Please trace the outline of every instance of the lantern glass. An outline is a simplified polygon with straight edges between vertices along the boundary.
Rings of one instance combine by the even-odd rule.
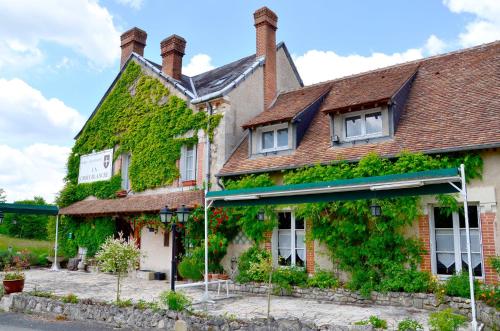
[[[176,214],[177,214],[178,221],[179,223],[183,223],[187,222],[189,215],[189,210],[184,206],[186,205],[182,205],[179,209],[178,207]]]
[[[381,216],[381,206],[376,204],[372,204],[370,207],[371,212],[372,216],[378,217]]]
[[[260,209],[257,215],[258,222],[259,221],[264,221],[265,219],[265,214],[264,210]]]
[[[172,213],[174,212],[167,207],[169,206],[166,206],[160,210],[160,218],[162,223],[170,223],[174,213]]]

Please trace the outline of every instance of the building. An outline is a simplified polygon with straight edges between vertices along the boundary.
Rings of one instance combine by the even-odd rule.
[[[85,220],[97,217],[110,217],[116,222],[118,229],[137,240],[145,257],[141,260],[141,269],[167,272],[171,267],[171,233],[151,225],[151,218],[158,218],[159,210],[167,205],[175,210],[183,204],[191,208],[203,205],[203,185],[216,185],[214,174],[218,173],[245,134],[241,126],[268,107],[279,92],[300,87],[302,82],[284,42],[276,45],[277,15],[265,6],[254,13],[256,36],[256,49],[255,53],[215,69],[190,77],[182,74],[182,62],[187,41],[180,36],[172,35],[161,42],[159,49],[162,60],[160,65],[143,57],[147,36],[146,32],[138,28],[132,28],[121,35],[121,61],[119,73],[78,135],[69,161],[68,182],[61,195],[71,197],[59,213]],[[78,172],[82,172],[81,157],[104,150],[110,152],[113,160],[111,169],[105,181],[77,182]],[[143,126],[150,126],[150,130],[158,130],[157,135],[163,134],[162,128],[153,128],[160,118],[144,119],[149,116],[166,116],[171,118],[162,118],[166,127],[175,126],[176,130],[171,129],[163,141],[153,136]],[[209,116],[217,116],[217,126],[206,132],[199,122]],[[175,155],[175,160],[166,159],[154,166],[149,166],[166,154]],[[213,138],[207,154],[207,137],[212,134]],[[177,252],[183,253],[181,242]],[[123,109],[122,113],[113,112],[118,108]],[[148,164],[140,164],[146,159]]]
[[[284,172],[308,166],[329,164],[340,161],[356,162],[371,151],[386,158],[393,158],[402,151],[417,152],[427,154],[480,153],[484,163],[482,179],[473,180],[468,187],[470,205],[472,261],[475,275],[489,283],[498,282],[496,274],[487,262],[488,258],[500,253],[500,149],[500,41],[492,43],[333,80],[280,93],[273,103],[261,113],[243,124],[245,137],[217,175],[221,179],[236,178],[250,174],[270,173],[276,184],[282,184]],[[420,268],[445,277],[466,267],[463,221],[457,213],[445,216],[433,196],[422,199],[422,215],[407,230],[408,234],[417,235],[427,250]],[[276,265],[280,259],[287,265],[306,266],[309,273],[313,273],[315,265],[329,269],[333,268],[324,246],[317,241],[304,241],[305,237],[314,225],[309,221],[295,217],[293,207],[279,212],[279,226],[268,236],[266,247],[271,250]]]

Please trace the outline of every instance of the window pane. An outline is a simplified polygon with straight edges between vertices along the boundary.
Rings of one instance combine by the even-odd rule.
[[[435,228],[453,228],[453,219],[451,211],[449,211],[449,209],[440,208],[435,206],[434,211],[434,216]]]
[[[278,214],[278,228],[281,229],[291,229],[291,213],[289,212],[281,212],[279,213]]]
[[[477,206],[468,206],[469,227],[472,228],[477,228],[479,227],[478,218]],[[460,228],[465,228],[465,219],[462,207],[459,211],[459,218]]]
[[[305,248],[305,234],[304,230],[296,230],[296,248],[301,249]]]
[[[471,260],[473,267],[473,272],[474,276],[482,276],[482,265],[481,254],[471,254]],[[464,272],[468,272],[468,259],[467,254],[462,254],[462,271]]]
[[[267,132],[263,132],[262,135],[262,149],[273,149],[274,147],[274,133],[273,131],[269,131]]]
[[[288,147],[288,128],[284,129],[277,130],[277,146],[280,147]]]
[[[354,116],[354,117],[350,117],[345,119],[346,129],[346,137],[351,137],[363,135],[362,134],[361,116]]]
[[[296,252],[296,266],[300,267],[304,267],[305,265],[305,250],[303,249],[297,249]]]
[[[295,227],[297,229],[304,229],[304,219],[302,218],[297,217],[295,221],[296,222]]]
[[[382,131],[382,117],[381,112],[378,112],[374,113],[368,114],[365,116],[366,134],[372,134],[381,133]]]
[[[438,274],[449,275],[453,275],[455,272],[455,255],[446,253],[436,254],[437,260],[437,272]]]
[[[445,252],[454,253],[454,239],[453,230],[451,229],[437,229],[435,234],[436,244],[436,251],[439,252]]]

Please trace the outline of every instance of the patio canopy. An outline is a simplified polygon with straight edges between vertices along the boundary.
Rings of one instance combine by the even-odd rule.
[[[58,206],[48,205],[38,205],[28,204],[6,203],[0,203],[0,212],[6,213],[29,214],[31,214],[57,215],[59,211]]]
[[[461,179],[458,168],[450,168],[409,173],[338,180],[322,182],[242,189],[207,192],[206,197],[207,201],[213,201],[213,207],[221,207],[259,205],[293,204],[319,202],[327,202],[345,200],[387,198],[401,196],[410,196],[451,193],[457,192],[457,188],[449,183],[459,183]]]

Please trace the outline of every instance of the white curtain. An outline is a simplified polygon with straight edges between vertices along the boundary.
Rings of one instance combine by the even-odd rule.
[[[437,256],[438,261],[443,264],[446,268],[449,268],[454,262],[455,264],[455,255],[452,253],[438,253]]]
[[[281,230],[280,228],[278,235],[278,245],[279,255],[285,259],[288,259],[291,255],[292,252],[291,247],[291,230]]]

